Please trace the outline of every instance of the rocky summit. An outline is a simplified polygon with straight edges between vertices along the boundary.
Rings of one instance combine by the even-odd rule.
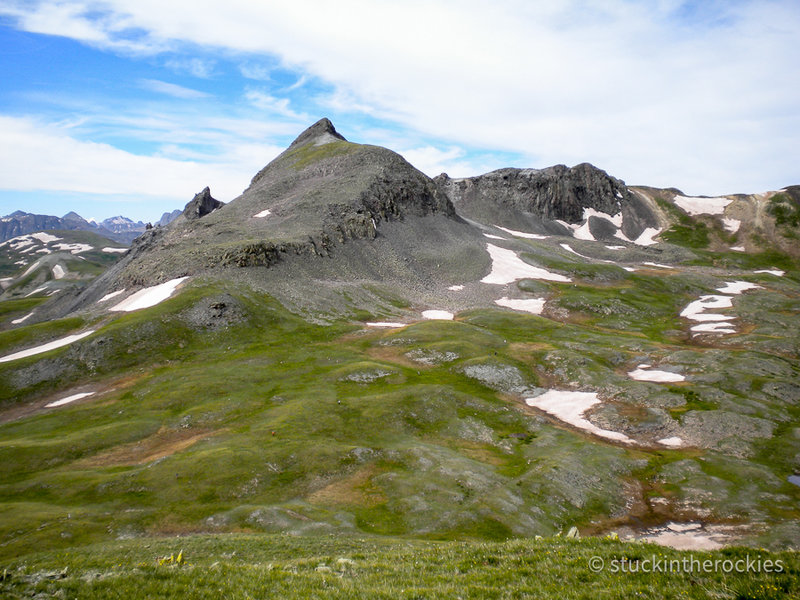
[[[240,197],[219,201],[202,181],[185,209],[139,235],[129,248],[52,230],[20,234],[0,244],[0,555],[7,558],[33,547],[54,551],[97,542],[143,544],[162,536],[242,532],[361,536],[498,541],[518,538],[607,536],[710,551],[737,543],[780,550],[800,546],[800,338],[800,203],[797,186],[757,194],[693,197],[676,190],[628,184],[591,165],[499,170],[469,178],[428,177],[390,149],[351,142],[322,118],[256,175]]]

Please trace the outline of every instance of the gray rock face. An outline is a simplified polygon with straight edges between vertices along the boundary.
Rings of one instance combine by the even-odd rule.
[[[209,187],[205,187],[202,191],[195,196],[192,201],[187,204],[182,213],[187,219],[192,220],[201,218],[209,214],[215,210],[224,206],[224,202],[214,199],[211,195]]]
[[[561,165],[540,169],[522,169],[506,168],[468,179],[453,180],[444,174],[437,177],[436,181],[446,186],[455,203],[461,208],[469,209],[471,204],[492,202],[499,205],[534,214],[549,220],[559,219],[571,223],[581,222],[585,206],[612,215],[617,214],[621,209],[621,201],[630,199],[632,195],[623,182],[586,162],[571,168]]]
[[[586,162],[570,168],[561,165],[540,169],[525,169],[505,168],[475,177],[460,179],[452,179],[444,173],[434,179],[458,209],[459,214],[483,222],[511,225],[520,222],[520,217],[528,217],[528,226],[535,226],[530,217],[539,220],[543,230],[553,231],[551,222],[559,220],[572,224],[583,222],[584,209],[590,208],[612,216],[623,213],[623,232],[630,236],[637,235],[645,228],[657,226],[657,218],[640,199],[621,181]],[[591,232],[599,239],[611,238],[615,232],[607,220],[594,218],[595,223],[590,223]]]

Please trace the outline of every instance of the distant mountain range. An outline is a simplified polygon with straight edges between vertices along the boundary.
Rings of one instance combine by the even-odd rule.
[[[89,221],[72,211],[61,217],[28,213],[18,210],[0,219],[0,242],[22,235],[47,230],[79,230],[92,231],[100,235],[116,241],[128,244],[146,230],[147,224],[141,221],[135,221],[123,216],[116,216],[106,219],[101,222]],[[180,209],[170,212],[165,212],[155,225],[164,226],[168,224],[181,213]]]

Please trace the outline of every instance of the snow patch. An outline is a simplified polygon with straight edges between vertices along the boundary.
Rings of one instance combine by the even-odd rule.
[[[83,393],[79,393],[50,403],[44,406],[47,408],[51,408],[60,406],[85,398],[91,396],[95,394],[95,392],[85,392]]]
[[[97,303],[101,303],[111,299],[125,292],[125,288],[121,290],[117,291],[107,294],[99,300],[98,299]]]
[[[270,215],[271,215],[271,211],[268,209],[260,212],[254,215],[253,214],[253,218],[264,218]]]
[[[128,248],[122,248],[106,247],[102,249],[102,252],[109,253],[123,253],[127,252]]]
[[[179,285],[189,277],[183,277],[168,281],[159,285],[142,289],[132,295],[110,309],[112,311],[121,312],[119,311],[129,312],[154,306],[165,300],[171,296]]]
[[[508,284],[520,279],[528,278],[562,282],[570,282],[571,279],[562,275],[549,272],[544,269],[530,265],[521,260],[514,251],[487,244],[487,249],[492,260],[491,272],[480,281],[490,284]]]
[[[623,250],[627,248],[625,246],[611,245],[608,245],[604,246],[608,249],[613,250]]]
[[[527,405],[544,411],[569,424],[586,431],[605,438],[630,444],[635,442],[623,433],[606,430],[598,427],[583,416],[585,412],[601,402],[596,392],[584,392],[553,390],[549,390],[540,396],[524,399]]]
[[[785,271],[777,269],[767,270],[769,269],[766,269],[762,270],[758,270],[754,271],[754,273],[759,274],[761,273],[774,275],[775,276],[782,277],[785,273]]]
[[[657,440],[658,443],[669,447],[681,447],[683,444],[683,440],[679,437],[675,436],[673,437],[664,438]]]
[[[728,218],[722,218],[723,227],[728,231],[732,233],[736,233],[739,229],[741,225],[741,221],[736,219]]]
[[[679,196],[674,197],[674,203],[680,207],[690,215],[695,215],[706,214],[713,215],[722,214],[724,210],[733,200],[728,198],[722,197],[706,198]]]
[[[595,209],[590,207],[583,208],[583,219],[587,220],[592,216],[605,219],[609,221],[618,228],[622,227],[622,223],[623,217],[622,212],[615,214],[617,215],[612,216],[606,213],[600,212]]]
[[[41,242],[46,244],[60,240],[61,238],[48,234],[44,232],[40,232],[31,234],[30,233],[30,237],[38,240]]]
[[[422,312],[422,316],[426,319],[435,320],[453,320],[454,316],[451,312],[440,310],[427,310]]]
[[[54,278],[58,280],[63,278],[66,274],[66,272],[62,266],[57,264],[52,269],[52,271]]]
[[[397,328],[404,327],[408,324],[405,323],[393,322],[367,322],[366,326],[370,327],[379,328]]]
[[[504,238],[494,235],[486,233],[482,234],[487,238],[490,239],[499,240],[503,240]]]
[[[26,236],[24,237],[18,237],[8,241],[10,248],[16,251],[21,251],[22,248],[29,246],[33,246],[34,241]]]
[[[732,307],[732,299],[730,296],[714,295],[706,295],[697,300],[690,303],[680,314],[680,316],[699,322],[712,321],[723,321],[732,319],[733,317],[729,316],[705,313],[706,309],[727,308]]]
[[[634,240],[629,239],[620,229],[615,233],[615,237],[634,244],[642,246],[649,246],[658,243],[653,238],[661,232],[661,229],[655,228],[647,228]]]
[[[499,226],[495,226],[496,228],[506,232],[514,236],[523,238],[540,240],[549,238],[549,236],[538,234],[528,233],[515,230],[509,229]]]
[[[38,354],[69,345],[94,333],[96,330],[90,330],[85,332],[68,336],[45,344],[9,355],[0,358],[0,363],[27,357]]]
[[[29,293],[25,296],[26,298],[44,291],[48,288],[45,286],[42,287],[40,287]]]
[[[589,221],[587,219],[581,226],[576,228],[573,232],[573,236],[577,239],[589,241],[596,241],[596,240],[591,233],[589,225]]]
[[[737,246],[735,247],[731,247],[731,250],[739,252],[746,252],[746,248],[742,246]]]
[[[637,369],[628,373],[628,376],[635,380],[640,381],[656,382],[660,383],[685,381],[685,377],[681,374],[658,370],[650,369],[649,365],[640,365]]]
[[[26,277],[28,275],[36,269],[41,265],[43,259],[39,259],[30,266],[22,275],[22,277]]]
[[[93,246],[87,244],[77,243],[71,244],[65,243],[55,244],[55,248],[60,251],[69,251],[75,255],[88,251],[95,249]]]
[[[670,265],[661,264],[652,262],[645,262],[641,264],[652,266],[660,268],[673,269],[674,267]]]
[[[464,289],[464,285],[453,285],[448,287],[448,290],[453,291],[460,291]]]
[[[494,301],[497,305],[521,311],[528,312],[539,316],[543,310],[545,302],[545,298],[521,299],[512,299],[504,297]]]
[[[735,281],[733,282],[725,282],[725,287],[716,288],[721,294],[732,294],[737,295],[745,291],[752,289],[763,289],[762,286],[750,282],[740,281]]]
[[[703,333],[734,334],[736,331],[729,322],[709,322],[696,325],[691,327],[691,331],[696,334]]]
[[[34,312],[30,312],[30,313],[18,319],[14,320],[11,321],[12,324],[17,325],[22,323],[32,316],[33,316]]]

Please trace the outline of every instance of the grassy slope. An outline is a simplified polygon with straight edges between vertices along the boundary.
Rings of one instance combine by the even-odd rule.
[[[628,486],[640,486],[645,496],[666,498],[674,507],[690,501],[689,488],[732,490],[703,500],[712,520],[759,520],[781,524],[798,520],[798,488],[784,481],[800,449],[793,424],[800,422],[799,408],[763,391],[768,382],[791,386],[797,375],[797,344],[789,315],[796,311],[796,270],[780,280],[768,275],[746,277],[771,288],[736,300],[751,326],[750,334],[732,338],[738,346],[716,349],[691,343],[677,314],[688,302],[712,290],[718,281],[691,274],[630,274],[612,266],[547,263],[577,279],[572,285],[535,283],[536,292],[570,313],[568,323],[502,310],[467,311],[454,322],[422,322],[397,331],[369,331],[343,320],[326,327],[309,324],[264,295],[245,288],[199,281],[175,298],[151,309],[117,317],[80,345],[0,366],[0,407],[66,396],[72,386],[91,385],[102,394],[96,399],[0,425],[0,557],[7,560],[33,548],[65,548],[119,537],[212,531],[355,532],[448,539],[502,540],[514,536],[549,535],[575,524],[591,532],[617,526]],[[464,368],[478,365],[514,367],[527,387],[565,387],[575,380],[616,400],[608,405],[634,423],[651,418],[649,410],[665,410],[678,421],[701,411],[740,410],[778,424],[773,439],[752,446],[748,459],[732,457],[725,450],[627,450],[572,433],[521,407],[517,401],[464,374]],[[245,320],[217,332],[193,325],[186,315],[195,305],[224,292],[235,296]],[[630,381],[624,372],[642,360],[680,363],[701,376],[691,385],[665,386]],[[2,334],[3,353],[69,333],[81,323],[67,320],[22,328]],[[670,508],[658,513],[646,510],[635,515],[640,525],[693,516]],[[409,359],[414,352],[429,356],[456,355],[452,361],[428,366]],[[65,374],[35,382],[35,373],[54,363]],[[781,547],[792,543],[792,529],[765,539]],[[741,266],[772,266],[771,260]],[[19,373],[34,378],[20,385]]]
[[[215,287],[198,286],[155,308],[121,317],[100,331],[102,353],[87,357],[67,349],[44,356],[68,356],[72,382],[113,387],[100,400],[67,407],[1,426],[0,455],[0,532],[5,556],[35,545],[67,546],[122,535],[238,528],[270,531],[345,528],[380,534],[407,534],[421,531],[438,538],[469,537],[503,539],[511,535],[549,534],[572,524],[587,524],[620,508],[619,480],[641,478],[647,486],[659,473],[640,466],[650,455],[608,446],[556,428],[461,372],[466,364],[514,365],[530,385],[551,386],[577,379],[597,388],[623,384],[642,393],[655,387],[663,404],[695,410],[709,407],[686,397],[682,389],[635,383],[617,374],[618,366],[633,363],[642,352],[665,357],[676,349],[674,340],[662,347],[663,329],[675,327],[671,320],[659,321],[651,337],[624,335],[595,315],[601,326],[571,325],[509,311],[483,310],[463,313],[457,322],[423,322],[398,331],[361,332],[351,323],[315,327],[288,313],[268,297],[237,289],[248,320],[220,333],[190,327],[181,315],[203,297],[220,293]],[[57,389],[68,392],[62,379],[58,388],[47,382],[23,390],[5,389],[6,406]],[[457,354],[457,360],[436,366],[415,364],[405,355],[415,351]],[[633,302],[629,318],[641,323],[659,304],[646,296]],[[683,451],[654,452],[656,466],[689,458]],[[723,463],[713,476],[736,480],[740,463]],[[796,441],[788,434],[773,444],[781,448],[782,460],[789,460]],[[19,366],[40,364],[37,357],[0,367],[8,383]],[[653,277],[649,284],[666,299],[670,280]],[[664,314],[674,313],[674,300],[664,300]],[[781,490],[796,498],[795,487],[785,483]],[[776,491],[769,480],[762,491]]]
[[[23,598],[37,594],[98,599],[125,598],[342,598],[430,599],[447,598],[679,598],[716,598],[763,599],[796,597],[800,592],[800,559],[796,553],[770,553],[758,550],[730,549],[720,552],[680,552],[644,544],[629,544],[597,539],[571,540],[554,538],[497,543],[449,542],[325,536],[312,538],[271,535],[232,535],[120,541],[61,553],[30,554],[6,564],[0,588],[6,598]],[[723,573],[748,559],[782,572]],[[700,572],[701,566],[693,566],[694,572],[679,572],[680,566],[693,564],[708,560],[720,562],[717,572]],[[664,570],[669,560],[675,572],[620,572],[623,559],[629,571],[644,571],[657,561]],[[183,564],[159,564],[159,560],[182,552]]]

